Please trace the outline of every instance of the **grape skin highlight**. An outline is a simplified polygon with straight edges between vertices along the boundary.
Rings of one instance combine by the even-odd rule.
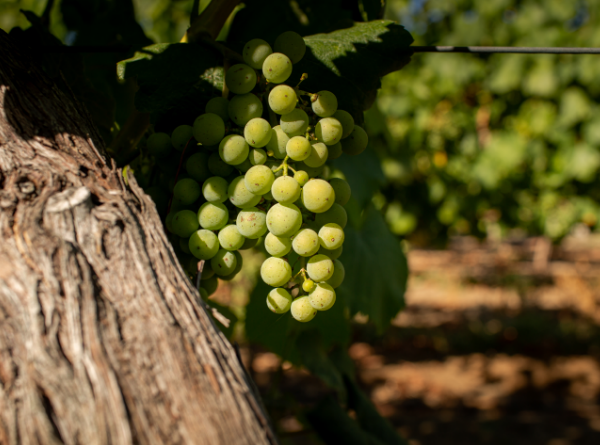
[[[300,196],[301,192],[300,184],[293,178],[289,176],[282,176],[274,180],[272,185],[271,190],[273,197],[277,202],[284,204],[291,204],[298,200]]]
[[[291,236],[300,229],[302,222],[302,216],[300,210],[293,204],[277,204],[269,209],[266,220],[269,231],[277,236]]]
[[[307,322],[312,320],[317,314],[317,310],[312,307],[309,300],[309,296],[304,296],[296,299],[292,302],[290,310],[293,318],[300,322]]]
[[[268,143],[265,148],[274,154],[271,155],[277,159],[283,159],[287,156],[286,148],[287,144],[290,139],[288,135],[284,132],[279,125],[272,128],[272,132],[271,137]]]
[[[319,237],[315,231],[308,228],[304,228],[299,231],[294,237],[292,244],[293,250],[299,255],[303,257],[308,257],[316,254],[319,249],[320,245],[320,241]]]
[[[342,126],[338,120],[332,117],[320,119],[315,128],[315,134],[319,140],[327,145],[334,145],[339,142],[340,142],[343,132]]]
[[[268,81],[272,83],[279,84],[284,82],[288,79],[292,72],[292,62],[285,54],[279,53],[272,53],[263,61],[262,70],[263,74]]]
[[[275,288],[270,291],[267,297],[267,307],[273,312],[277,314],[282,314],[290,310],[292,302],[292,298],[288,291],[284,289],[280,288]]]
[[[302,203],[308,210],[314,213],[322,213],[330,209],[335,201],[335,194],[333,189],[327,181],[320,179],[313,179],[304,184],[302,195]]]
[[[240,211],[236,219],[236,225],[239,232],[248,239],[257,239],[267,232],[266,217],[266,212],[255,207],[251,207]]]
[[[317,254],[309,259],[307,263],[306,269],[309,277],[316,282],[326,281],[331,278],[333,274],[334,268],[332,260],[326,256],[321,254]]]
[[[309,141],[305,137],[301,136],[294,136],[287,142],[286,147],[286,152],[288,156],[292,159],[296,161],[302,161],[308,157],[311,153],[312,147]]]
[[[224,162],[230,165],[240,165],[248,157],[249,151],[249,147],[246,141],[241,135],[231,134],[222,139],[221,143],[219,145],[219,155]]]
[[[235,270],[237,263],[237,258],[234,253],[224,249],[220,249],[210,260],[211,266],[215,273],[217,275],[221,277],[229,275]]]
[[[264,165],[258,165],[250,168],[245,175],[245,187],[252,193],[258,195],[262,195],[270,191],[275,178],[271,169]]]
[[[244,138],[249,145],[253,147],[258,148],[266,146],[271,138],[272,133],[270,124],[264,118],[254,118],[247,122],[244,128]]]
[[[241,234],[235,224],[229,224],[224,227],[219,231],[218,236],[219,242],[222,248],[229,251],[234,251],[240,249],[243,245],[246,238]]]
[[[229,210],[222,203],[216,202],[215,203],[207,202],[202,205],[198,211],[198,220],[202,228],[209,230],[218,230],[226,225],[229,217]]]
[[[322,167],[320,166],[324,165],[328,158],[328,148],[325,144],[321,142],[311,144],[311,150],[310,154],[304,161],[305,164],[310,167],[315,168]]]
[[[192,255],[201,260],[210,260],[218,251],[220,245],[217,236],[211,230],[201,229],[193,233],[190,237],[188,243],[189,250],[191,251]]]
[[[335,95],[329,91],[324,90],[319,92],[311,98],[311,106],[314,113],[318,116],[323,118],[331,116],[337,111],[338,103],[337,99]]]
[[[318,235],[319,240],[321,246],[325,248],[330,250],[334,250],[342,246],[345,238],[344,232],[341,226],[337,224],[333,223],[327,223],[319,230]]]
[[[269,105],[272,111],[280,115],[285,115],[291,113],[295,109],[298,99],[296,94],[293,88],[287,85],[278,85],[270,91],[268,98]]]
[[[265,249],[271,256],[279,258],[288,254],[292,248],[292,243],[288,237],[280,237],[276,236],[271,233],[268,233],[264,240],[264,245]]]
[[[265,283],[273,287],[279,287],[284,285],[291,279],[292,273],[291,267],[288,262],[283,259],[274,257],[271,257],[265,260],[261,266],[260,273],[261,277]]]
[[[213,176],[205,181],[202,186],[202,193],[205,199],[209,202],[223,202],[227,200],[227,190],[228,186],[227,182],[224,178],[217,176]]]
[[[308,297],[310,305],[315,309],[321,311],[325,311],[330,309],[334,304],[336,300],[336,295],[335,291],[332,286],[326,283],[317,283],[314,289],[310,292]]]

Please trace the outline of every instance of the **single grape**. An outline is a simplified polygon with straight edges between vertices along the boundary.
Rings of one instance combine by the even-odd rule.
[[[267,161],[267,157],[266,153],[263,149],[259,148],[251,150],[250,150],[248,158],[249,160],[252,165],[263,165]]]
[[[198,142],[205,146],[211,146],[219,143],[225,134],[225,126],[223,119],[216,114],[210,113],[201,114],[194,122],[193,129],[193,136]]]
[[[280,257],[284,256],[288,254],[292,247],[291,240],[287,237],[280,237],[276,236],[271,233],[268,233],[264,240],[264,245],[265,249],[271,256],[276,257]]]
[[[185,253],[186,254],[191,254],[190,250],[189,249],[188,242],[189,238],[181,238],[180,236],[178,244],[181,251]]]
[[[334,144],[329,146],[328,147],[328,160],[333,160],[338,158],[342,155],[343,151],[341,142],[338,142]]]
[[[201,287],[206,291],[208,296],[212,295],[217,290],[219,283],[218,279],[215,275],[209,279],[205,281],[202,281]]]
[[[335,291],[332,286],[326,283],[317,283],[314,289],[310,292],[308,296],[310,305],[314,308],[320,311],[325,311],[330,309],[334,304],[336,300],[336,295]]]
[[[251,192],[257,195],[262,195],[269,192],[274,181],[274,176],[272,171],[267,165],[258,165],[250,168],[245,176],[245,184],[247,189]]]
[[[364,129],[357,125],[355,125],[353,131],[348,137],[343,140],[342,145],[343,152],[349,155],[357,155],[361,153],[366,149],[368,142],[368,136]]]
[[[322,118],[332,116],[337,110],[338,104],[336,96],[332,93],[324,90],[319,92],[311,97],[311,106],[314,113],[318,116]]]
[[[304,228],[299,231],[294,237],[292,244],[293,250],[299,255],[303,257],[308,257],[316,254],[320,246],[319,241],[319,237],[315,231],[308,228]]]
[[[208,155],[205,153],[195,153],[188,159],[185,165],[187,173],[195,180],[200,183],[204,182],[210,175],[208,168]]]
[[[193,232],[189,239],[188,246],[192,254],[197,258],[207,260],[212,258],[219,250],[219,242],[217,236],[212,231],[203,229]]]
[[[333,260],[336,260],[340,256],[343,251],[343,245],[338,248],[334,250],[328,250],[321,246],[318,251],[318,254],[321,254],[326,256]],[[335,267],[335,261],[334,263],[334,269]]]
[[[256,71],[251,67],[245,64],[235,64],[228,69],[225,76],[225,83],[232,93],[240,95],[249,93],[256,86],[257,80]]]
[[[274,180],[272,185],[271,190],[273,197],[277,202],[284,204],[289,204],[293,203],[299,199],[301,193],[301,189],[299,183],[293,178],[289,176],[282,176]]]
[[[229,120],[228,108],[229,102],[226,98],[220,97],[216,97],[209,100],[206,105],[205,110],[206,113],[212,113],[218,115],[225,122]]]
[[[293,88],[287,85],[278,85],[269,92],[268,101],[269,105],[272,111],[280,115],[285,115],[291,113],[295,109],[298,99],[296,94]]]
[[[292,302],[292,298],[288,291],[282,288],[275,288],[270,291],[267,297],[267,305],[269,309],[273,312],[277,314],[282,314],[286,312],[290,309]]]
[[[303,282],[302,287],[302,289],[306,292],[310,292],[315,288],[315,284],[313,280],[309,279],[307,279]]]
[[[317,124],[315,128],[315,134],[320,142],[322,142],[328,145],[333,145],[340,142],[343,131],[342,127],[339,121],[331,116],[326,118],[322,118]]]
[[[264,147],[269,141],[272,135],[272,129],[268,121],[262,118],[254,118],[247,122],[244,128],[244,137],[246,141],[250,146],[259,148],[260,147]]]
[[[237,165],[242,163],[248,157],[249,151],[249,147],[244,137],[235,134],[231,134],[223,138],[219,146],[219,155],[224,162],[230,165]]]
[[[310,178],[314,178],[322,174],[325,166],[315,167],[316,168],[310,167],[303,162],[299,162],[295,167],[298,171],[299,170],[306,172],[309,177]]]
[[[249,239],[257,239],[262,236],[267,232],[266,217],[266,212],[255,207],[250,207],[239,212],[236,219],[236,226],[240,234]]]
[[[312,320],[316,315],[317,311],[310,303],[308,296],[303,296],[295,299],[292,303],[290,308],[291,314],[293,318],[300,322],[308,322]]]
[[[210,260],[211,266],[217,276],[227,276],[233,272],[237,263],[237,259],[234,253],[224,249],[220,249]]]
[[[330,258],[325,255],[321,254],[317,254],[309,259],[307,263],[306,269],[309,277],[316,282],[327,281],[333,274],[334,267],[333,262]]]
[[[292,72],[292,62],[285,54],[279,53],[273,53],[266,57],[263,63],[262,68],[263,75],[265,76],[266,80],[272,83],[279,84],[284,82],[288,79]]]
[[[171,139],[167,133],[155,133],[148,137],[147,144],[147,149],[149,153],[157,158],[163,158],[167,156],[172,151],[172,146]]]
[[[298,63],[304,56],[306,49],[306,45],[304,40],[301,35],[293,31],[286,31],[276,38],[274,47],[275,51],[285,54],[294,63]]]
[[[286,152],[288,156],[292,159],[296,161],[302,161],[306,159],[311,153],[312,147],[310,143],[306,137],[302,136],[293,136],[288,142],[286,146]]]
[[[193,128],[188,125],[180,125],[172,132],[171,137],[171,141],[172,145],[176,150],[181,151],[187,146],[189,141],[191,146],[196,144],[190,141],[193,136]]]
[[[309,176],[307,172],[302,170],[297,170],[294,175],[294,179],[298,182],[300,186],[304,186],[308,181],[309,180]]]
[[[251,67],[258,70],[262,68],[263,63],[267,56],[273,53],[271,46],[265,41],[261,39],[253,39],[245,44],[242,55],[245,63]]]
[[[199,184],[194,180],[190,178],[186,178],[178,181],[175,185],[173,192],[174,198],[178,199],[184,205],[188,205],[193,203],[200,197],[201,193],[201,189]]]
[[[347,221],[348,219],[346,210],[338,203],[334,203],[329,210],[325,211],[326,212],[316,214],[315,221],[319,227],[319,228],[326,224],[330,223],[334,223],[340,226],[342,229],[346,227]],[[337,193],[336,196],[337,199]]]
[[[229,212],[226,206],[219,202],[207,202],[202,205],[198,211],[198,220],[202,228],[209,230],[218,230],[226,225],[229,217]]]
[[[302,195],[302,201],[306,209],[314,213],[322,213],[330,209],[335,201],[335,193],[331,185],[326,181],[322,179],[313,179],[308,181],[303,188]]]
[[[335,289],[340,286],[344,280],[345,276],[345,269],[341,261],[337,260],[333,260],[334,266],[334,272],[331,278],[325,282]]]
[[[208,158],[208,168],[209,172],[216,176],[225,177],[229,176],[234,170],[234,169],[231,165],[227,164],[223,161],[218,153],[212,153]]]
[[[348,137],[352,133],[354,126],[354,119],[352,115],[346,111],[338,109],[332,116],[339,121],[343,128],[342,139]]]
[[[268,143],[265,147],[268,152],[271,152],[273,157],[277,159],[283,159],[287,156],[286,148],[287,144],[290,139],[279,125],[272,128],[271,137]]]
[[[337,224],[333,223],[327,223],[320,229],[318,233],[318,237],[322,246],[330,250],[336,249],[342,246],[345,238],[344,232],[341,226]]]
[[[243,245],[239,250],[247,250],[252,248],[255,247],[258,242],[259,238],[252,239],[248,238],[246,238]]]
[[[224,227],[219,231],[218,236],[219,242],[221,247],[226,250],[230,251],[234,251],[240,249],[243,245],[246,238],[241,234],[235,224],[229,224]]]
[[[230,281],[242,270],[243,266],[243,258],[241,254],[237,251],[232,251],[233,255],[235,255],[236,259],[236,265],[232,272],[229,274],[224,276],[218,277],[222,280],[226,281]]]
[[[263,281],[267,284],[274,287],[282,286],[290,280],[292,275],[292,271],[291,267],[287,261],[283,259],[274,257],[270,257],[264,261],[260,269],[260,274]]]
[[[228,186],[227,182],[224,178],[217,176],[209,178],[203,183],[202,188],[202,193],[205,199],[209,202],[223,202],[227,200],[227,190]]]
[[[229,101],[228,112],[231,119],[235,124],[241,127],[245,126],[250,119],[261,117],[263,111],[263,107],[262,103],[258,97],[251,93],[240,95],[235,96]]]
[[[332,178],[329,182],[334,190],[336,197],[335,202],[343,206],[348,202],[351,196],[351,190],[350,186],[348,182],[340,178]]]
[[[305,111],[300,108],[295,108],[290,112],[286,114],[281,116],[280,120],[280,124],[281,128],[289,137],[300,136],[305,135],[308,128],[309,122],[309,118]]]
[[[328,158],[328,147],[324,143],[320,142],[316,142],[311,145],[311,150],[310,155],[303,161],[306,165],[312,168],[316,168],[320,167],[325,164]]]
[[[172,217],[170,224],[173,233],[183,238],[189,237],[192,233],[198,229],[199,225],[197,217],[195,213],[189,210],[182,210],[175,213]]]
[[[228,190],[228,194],[230,202],[238,208],[245,209],[256,206],[260,201],[261,197],[252,193],[247,189],[245,185],[244,176],[237,176],[229,185]]]
[[[277,236],[291,236],[297,232],[300,228],[302,223],[302,216],[300,210],[293,204],[277,204],[272,207],[269,210],[266,218],[267,226],[270,232]]]

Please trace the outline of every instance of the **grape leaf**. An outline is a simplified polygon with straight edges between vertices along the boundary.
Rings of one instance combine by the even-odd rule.
[[[344,155],[332,162],[335,168],[340,169],[344,174],[352,190],[352,196],[358,203],[361,209],[364,209],[373,197],[374,193],[380,190],[385,181],[385,177],[382,170],[380,162],[375,152],[370,149],[368,149],[359,155],[355,156],[348,156]]]

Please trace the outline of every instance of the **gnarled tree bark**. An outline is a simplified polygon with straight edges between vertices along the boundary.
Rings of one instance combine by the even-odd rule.
[[[0,30],[0,444],[216,444],[264,444],[276,441],[235,352],[200,304],[198,293],[179,266],[151,199],[130,179],[126,187],[119,170],[107,163],[100,140],[88,115],[75,98],[63,93]]]

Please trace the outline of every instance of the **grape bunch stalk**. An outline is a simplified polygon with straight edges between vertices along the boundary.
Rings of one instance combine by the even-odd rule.
[[[344,281],[344,267],[338,258],[342,252],[348,216],[344,207],[351,195],[350,185],[338,176],[327,180],[330,170],[325,163],[344,154],[357,155],[367,147],[368,139],[364,129],[355,124],[352,114],[339,109],[336,96],[331,91],[305,92],[299,86],[309,74],[303,74],[295,85],[288,84],[294,64],[302,59],[307,49],[304,40],[298,33],[287,31],[276,38],[273,48],[263,39],[253,39],[243,47],[243,63],[232,65],[225,74],[225,83],[232,97],[214,97],[206,104],[205,113],[197,117],[192,125],[180,125],[170,134],[154,133],[147,140],[148,151],[158,160],[165,159],[172,149],[194,152],[185,160],[185,171],[174,184],[170,209],[166,218],[166,228],[175,238],[184,268],[193,275],[198,260],[206,260],[199,291],[204,299],[217,290],[218,280],[231,280],[242,268],[243,257],[238,251],[254,247],[261,238],[269,256],[260,266],[261,279],[273,288],[266,297],[267,308],[279,315],[290,311],[293,318],[301,322],[311,321],[318,312],[330,309],[336,301],[335,289]]]

